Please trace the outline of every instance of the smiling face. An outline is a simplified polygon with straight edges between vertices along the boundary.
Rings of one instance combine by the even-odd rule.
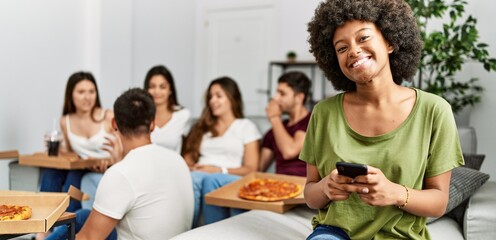
[[[336,29],[333,40],[336,53],[340,67],[344,75],[349,79],[359,84],[367,83],[376,78],[381,78],[388,77],[392,79],[391,71],[389,63],[389,53],[392,53],[393,48],[384,38],[380,30],[376,27],[374,23],[355,20],[346,23]]]
[[[155,75],[150,79],[147,91],[148,91],[153,98],[156,106],[161,105],[166,105],[168,104],[168,100],[171,94],[171,90],[170,85],[164,77],[165,76],[159,75]]]
[[[95,85],[90,81],[88,80],[82,80],[76,84],[72,93],[72,97],[74,105],[76,109],[76,111],[86,112],[91,110],[95,105],[96,100],[97,96],[96,89]]]
[[[218,84],[213,84],[210,89],[209,92],[210,97],[208,103],[211,111],[214,116],[217,117],[228,114],[232,114],[232,104],[229,98],[223,88]]]

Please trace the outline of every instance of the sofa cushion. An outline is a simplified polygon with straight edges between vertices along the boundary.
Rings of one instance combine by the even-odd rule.
[[[457,167],[452,170],[450,185],[449,199],[447,208],[445,213],[448,213],[467,199],[480,187],[489,179],[489,175],[470,168],[464,167]],[[428,218],[428,223],[435,221],[435,220],[439,218]],[[458,223],[461,224],[461,222]]]
[[[40,169],[37,167],[19,165],[17,161],[13,161],[9,163],[9,190],[26,191],[31,191],[36,192],[40,189],[38,185],[40,176]]]
[[[447,216],[455,220],[462,228],[463,226],[463,220],[465,212],[469,199],[466,199],[461,203],[449,212],[447,210],[446,216]],[[463,167],[471,168],[472,169],[477,170],[481,170],[480,169],[485,157],[485,155],[479,154],[464,154],[465,165]]]
[[[482,165],[485,158],[485,155],[481,154],[463,154],[464,159],[465,163],[464,167],[470,168],[479,171]]]
[[[262,210],[252,210],[218,222],[200,227],[186,232],[171,239],[176,240],[189,240],[202,239],[206,240],[210,239],[214,240],[221,239],[264,239],[268,240],[291,239],[305,239],[311,233],[312,229],[310,218],[317,212],[303,205],[283,214]]]
[[[495,225],[496,221],[496,203],[495,199],[496,187],[496,182],[492,181],[489,181],[481,187],[469,200],[465,216],[465,224],[463,228],[464,234],[466,239],[493,239],[496,235],[496,229]]]
[[[465,200],[467,199],[480,187],[489,179],[489,175],[475,170],[463,167],[459,167],[454,169],[453,168],[450,186],[450,194],[448,205],[446,212],[449,212]]]
[[[463,153],[468,154],[475,154],[477,151],[477,139],[475,129],[472,127],[467,126],[465,127],[458,127],[458,132],[462,150]]]
[[[430,237],[435,240],[438,239],[461,240],[465,239],[464,238],[464,237],[462,229],[459,224],[452,219],[448,217],[441,217],[440,219],[432,223],[427,225],[427,228],[429,232]]]

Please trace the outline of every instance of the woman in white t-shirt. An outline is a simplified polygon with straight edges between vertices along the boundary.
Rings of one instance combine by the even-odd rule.
[[[201,206],[203,206],[203,216],[206,224],[220,220],[230,215],[228,209],[203,204],[203,196],[216,188],[231,182],[247,174],[257,170],[259,159],[259,141],[261,134],[253,122],[243,118],[243,106],[241,94],[235,81],[227,77],[223,77],[213,80],[210,84],[206,93],[205,106],[199,119],[193,126],[184,143],[183,155],[192,172],[191,172],[195,196],[195,214],[193,226],[197,226]]]
[[[148,91],[152,96],[156,107],[155,122],[155,127],[151,135],[152,142],[163,147],[179,152],[181,147],[183,136],[188,132],[188,123],[191,114],[189,110],[179,105],[177,98],[177,94],[173,77],[170,71],[164,65],[159,65],[151,68],[146,75],[144,83],[144,89]]]

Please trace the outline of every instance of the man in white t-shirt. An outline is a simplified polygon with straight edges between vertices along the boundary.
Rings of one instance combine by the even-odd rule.
[[[154,125],[155,107],[153,100],[147,92],[138,88],[128,90],[119,97],[114,104],[115,119],[111,122],[121,140],[125,158],[106,171],[98,187],[93,208],[84,225],[75,238],[79,240],[90,239],[106,239],[115,227],[119,239],[168,239],[191,228],[193,213],[193,195],[191,178],[188,167],[182,157],[173,151],[151,143],[150,132]]]

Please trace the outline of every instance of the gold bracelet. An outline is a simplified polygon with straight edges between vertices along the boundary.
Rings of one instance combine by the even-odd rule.
[[[409,192],[408,188],[404,185],[401,185],[405,188],[406,192],[406,199],[403,205],[399,206],[396,206],[400,209],[404,207],[408,204],[409,196]]]

